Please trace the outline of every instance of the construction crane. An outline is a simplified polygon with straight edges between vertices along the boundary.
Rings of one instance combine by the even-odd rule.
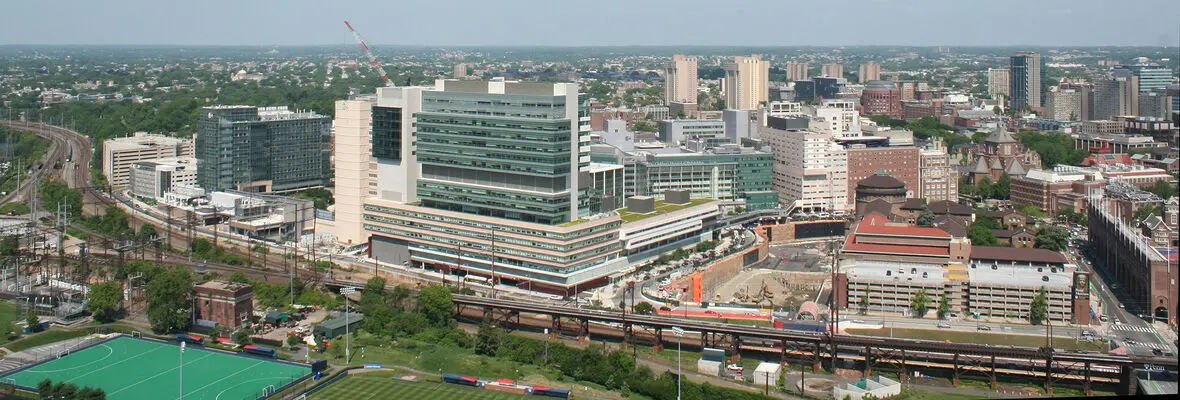
[[[370,61],[373,67],[377,70],[387,87],[393,87],[395,86],[393,82],[385,71],[381,66],[377,58],[374,56],[369,48],[358,32],[353,27],[346,19],[344,22],[359,44],[363,51]]]

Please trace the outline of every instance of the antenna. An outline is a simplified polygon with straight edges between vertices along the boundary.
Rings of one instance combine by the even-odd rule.
[[[373,67],[377,70],[387,87],[394,87],[395,85],[391,80],[388,75],[378,61],[360,35],[346,19],[344,22],[357,41],[364,53],[370,61]]]

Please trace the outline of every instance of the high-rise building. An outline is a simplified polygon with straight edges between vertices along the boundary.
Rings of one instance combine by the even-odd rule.
[[[991,98],[997,99],[1001,96],[1010,96],[1010,69],[998,68],[988,68],[988,93]]]
[[[1152,117],[1170,120],[1172,115],[1171,110],[1172,102],[1172,98],[1161,91],[1155,92],[1141,93],[1139,96],[1139,116],[1148,117]]]
[[[843,64],[835,63],[830,63],[828,64],[823,64],[821,68],[821,76],[827,77],[838,78],[844,78],[844,68]]]
[[[335,203],[332,221],[323,231],[332,232],[339,242],[350,246],[367,242],[368,235],[364,232],[362,214],[363,202],[366,197],[377,196],[376,179],[371,178],[377,174],[377,166],[372,154],[372,109],[376,98],[336,101],[333,140],[334,158],[334,193]]]
[[[1076,90],[1055,87],[1050,89],[1047,99],[1046,108],[1048,118],[1059,121],[1080,121],[1083,115],[1081,110],[1082,100],[1082,94]]]
[[[769,62],[763,61],[759,55],[755,55],[748,57],[736,56],[732,62],[725,63],[725,85],[726,107],[731,109],[752,110],[759,108],[760,104],[769,100]]]
[[[867,62],[860,65],[858,73],[858,81],[863,84],[872,81],[880,80],[881,71],[882,71],[880,64],[875,62]]]
[[[196,136],[197,180],[202,188],[212,191],[232,189],[248,192],[287,192],[325,186],[331,178],[330,153],[331,121],[329,117],[310,112],[294,112],[285,107],[213,106],[202,108]]]
[[[1094,81],[1093,104],[1093,111],[1092,120],[1110,120],[1118,116],[1135,116],[1139,114],[1139,82],[1137,76],[1131,75],[1129,76],[1101,79]]]
[[[1063,82],[1059,87],[1060,90],[1073,90],[1078,93],[1078,99],[1079,103],[1078,110],[1078,121],[1085,121],[1093,118],[1093,85],[1088,82],[1079,82],[1067,83]]]
[[[791,81],[801,81],[809,79],[809,63],[805,62],[800,63],[798,62],[792,62],[787,64],[787,79]]]
[[[957,202],[959,194],[957,169],[951,163],[947,149],[942,139],[934,137],[927,145],[921,148],[919,156],[920,180],[918,196],[926,199],[927,203],[939,201],[946,201]]]
[[[453,74],[455,79],[461,79],[467,76],[467,65],[464,63],[458,63],[453,66]]]
[[[1044,60],[1039,53],[1031,52],[1019,52],[1010,58],[1010,88],[1009,107],[1013,109],[1022,109],[1026,106],[1033,107],[1044,107],[1044,96],[1047,92],[1046,70]]]
[[[131,184],[131,174],[132,166],[137,162],[170,157],[190,157],[194,155],[194,149],[193,140],[145,133],[137,131],[133,136],[120,138],[108,139],[103,142],[102,170],[110,185],[114,187],[123,187]]]
[[[902,118],[901,107],[900,93],[894,82],[890,81],[873,80],[866,84],[861,96],[861,103],[865,115],[886,115],[898,119]]]
[[[681,55],[673,55],[672,59],[665,68],[665,104],[676,103],[696,103],[697,99],[699,82],[698,73],[698,58]]]
[[[768,117],[764,136],[771,144],[774,156],[774,188],[779,194],[780,201],[790,212],[848,212],[848,155],[844,147],[836,143],[832,133],[819,132],[808,129],[788,129],[791,122],[789,118]]]
[[[1127,66],[1120,66],[1114,69],[1113,73],[1115,77],[1121,77],[1134,76],[1138,78],[1139,92],[1142,93],[1166,89],[1173,81],[1173,75],[1170,69],[1154,64],[1136,64]]]

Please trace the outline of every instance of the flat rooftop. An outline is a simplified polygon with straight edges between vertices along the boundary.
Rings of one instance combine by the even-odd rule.
[[[850,281],[866,281],[903,283],[903,281],[922,285],[942,285],[945,280],[945,268],[940,264],[933,264],[902,262],[895,262],[868,260],[849,260],[841,263],[840,271],[845,273]]]
[[[619,211],[619,215],[624,223],[636,222],[647,218],[670,213],[684,209],[701,205],[716,201],[712,199],[692,199],[689,203],[683,204],[670,204],[666,203],[662,200],[656,202],[654,212],[645,214],[634,213],[624,209]]]
[[[1046,287],[1060,289],[1069,288],[1072,283],[1072,273],[1064,268],[1056,268],[1056,272],[1047,267],[1038,272],[1036,268],[1031,268],[1027,266],[999,265],[994,270],[992,264],[976,264],[968,267],[967,272],[972,285],[984,284],[989,285]]]

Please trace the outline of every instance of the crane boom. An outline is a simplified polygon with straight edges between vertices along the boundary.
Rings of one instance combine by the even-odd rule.
[[[394,84],[379,62],[360,35],[346,19],[344,22],[359,44],[363,51],[370,61],[372,66],[377,70],[387,87],[393,87]]]

